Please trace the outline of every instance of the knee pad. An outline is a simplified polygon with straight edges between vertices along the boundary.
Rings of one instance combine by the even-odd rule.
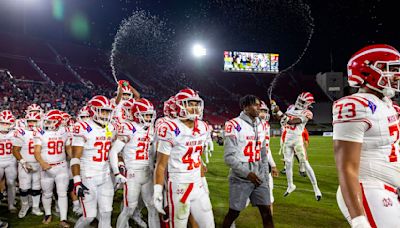
[[[45,198],[49,199],[50,198],[51,199],[53,195],[53,193],[51,192],[43,192],[42,197]]]
[[[30,189],[32,190],[30,191],[32,196],[39,196],[41,194],[41,190],[34,190]]]
[[[28,196],[30,191],[28,190],[22,190],[21,188],[20,192],[20,196],[23,197]]]
[[[67,196],[67,192],[65,191],[57,191],[58,198],[68,197]]]
[[[299,162],[305,162],[306,160],[305,154],[304,147],[302,144],[298,144],[295,146],[295,150],[297,157],[298,155]]]
[[[15,184],[15,180],[8,180],[7,178],[6,184],[7,182],[7,186],[12,187],[10,186],[15,187],[16,183]]]
[[[126,207],[124,207],[123,211],[124,209],[126,213],[130,216],[132,216],[133,215],[136,208]],[[106,213],[108,213],[107,211]]]

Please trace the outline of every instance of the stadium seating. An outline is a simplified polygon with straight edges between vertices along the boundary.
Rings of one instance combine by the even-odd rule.
[[[4,69],[8,70],[13,73],[11,74],[18,79],[32,80],[35,81],[46,81],[40,75],[30,64],[27,58],[25,57],[21,57],[17,58],[0,56],[0,69]]]
[[[80,81],[63,65],[41,62],[36,62],[37,64],[50,79],[54,82],[58,83],[62,82],[69,83],[80,83]]]

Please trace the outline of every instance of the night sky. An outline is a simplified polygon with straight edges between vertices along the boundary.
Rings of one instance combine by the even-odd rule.
[[[210,54],[209,58],[214,58],[218,64],[222,62],[222,51],[231,50],[280,53],[281,69],[292,64],[300,55],[306,46],[311,29],[315,29],[311,41],[306,53],[295,69],[307,73],[317,73],[323,71],[345,71],[347,61],[353,53],[367,44],[378,43],[387,43],[399,48],[400,42],[398,38],[400,34],[396,9],[390,1],[368,0],[338,0],[334,1],[302,0],[188,0],[181,1],[164,0],[62,0],[0,0],[0,28],[2,32],[22,34],[25,14],[26,35],[53,40],[62,40],[110,50],[116,32],[121,21],[131,15],[133,10],[143,9],[165,21],[174,32],[175,38],[178,42],[178,48],[184,49],[197,40],[206,45]],[[74,32],[73,23],[78,23],[78,35]],[[311,10],[311,15],[306,9],[308,5]]]

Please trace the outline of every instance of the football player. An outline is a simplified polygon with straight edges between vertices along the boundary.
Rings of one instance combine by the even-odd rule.
[[[285,114],[281,112],[275,102],[271,101],[271,108],[275,117],[281,121],[281,125],[285,127],[285,137],[283,141],[282,151],[284,156],[286,175],[288,184],[288,188],[284,194],[285,198],[296,189],[296,185],[293,184],[293,158],[295,153],[298,156],[300,165],[305,167],[306,172],[312,184],[316,200],[320,201],[322,197],[322,194],[318,186],[315,174],[308,160],[302,136],[305,127],[308,121],[313,119],[313,114],[309,109],[315,101],[313,95],[308,92],[303,92],[298,97],[293,108],[289,108]]]
[[[58,110],[49,110],[43,117],[43,129],[39,129],[34,132],[34,151],[36,160],[38,161],[42,169],[41,175],[42,197],[42,202],[45,212],[45,216],[43,220],[43,224],[48,224],[52,221],[51,208],[54,184],[56,185],[58,207],[60,211],[60,221],[59,226],[65,228],[71,227],[70,226],[67,221],[68,201],[67,194],[69,179],[69,169],[67,164],[65,147],[69,136],[67,132],[62,127],[62,119],[63,121],[62,113]]]
[[[3,179],[4,175],[6,177],[7,185],[8,208],[11,213],[15,213],[18,211],[15,207],[15,200],[16,190],[15,192],[17,173],[17,163],[15,158],[12,153],[12,142],[13,134],[12,129],[15,124],[15,118],[10,110],[5,110],[0,113],[0,179]]]
[[[110,154],[110,161],[117,183],[121,182],[125,183],[124,188],[124,207],[119,216],[117,222],[117,228],[125,228],[128,224],[129,217],[132,216],[138,204],[139,197],[141,194],[148,211],[148,215],[149,227],[155,227],[159,226],[158,214],[154,206],[153,197],[152,169],[150,160],[154,159],[154,154],[149,153],[150,144],[153,137],[152,127],[155,119],[155,111],[151,102],[146,99],[142,98],[135,101],[131,109],[131,118],[120,126],[118,132],[116,141],[113,144]],[[118,151],[122,151],[123,162],[118,161]],[[124,166],[125,173],[120,173],[121,166]]]
[[[208,188],[205,177],[201,176],[202,163],[201,162],[201,154],[208,135],[207,125],[201,119],[203,112],[203,101],[194,90],[188,88],[180,91],[175,95],[175,101],[177,113],[177,118],[163,123],[158,127],[157,134],[158,143],[157,148],[157,157],[154,181],[154,205],[159,213],[165,214],[163,206],[163,193],[165,172],[168,167],[168,193],[169,219],[171,227],[187,227],[189,215],[190,213],[196,221],[199,227],[215,227],[211,202],[209,196]]]
[[[25,217],[30,207],[29,202],[29,195],[32,195],[32,213],[38,216],[44,215],[43,214],[39,207],[41,190],[40,175],[40,164],[36,160],[34,156],[34,148],[33,133],[40,125],[41,117],[39,112],[29,112],[25,117],[25,128],[17,128],[14,133],[13,150],[13,154],[18,161],[18,174],[21,203],[21,209],[18,215],[19,219]]]
[[[91,119],[86,122],[80,122],[75,125],[72,142],[72,158],[70,162],[74,181],[74,190],[76,195],[80,198],[81,206],[83,210],[83,214],[76,223],[74,227],[87,227],[99,214],[99,228],[109,228],[111,225],[111,216],[114,192],[113,184],[110,174],[110,167],[108,159],[108,154],[111,147],[112,140],[114,133],[114,127],[110,124],[112,112],[113,111],[110,100],[104,96],[96,95],[88,103],[91,113]]]
[[[399,139],[399,123],[398,114],[392,104],[390,98],[400,91],[400,53],[391,46],[383,44],[376,44],[367,46],[356,52],[350,59],[347,65],[348,73],[348,82],[351,87],[359,88],[357,93],[341,98],[333,103],[333,130],[334,150],[339,182],[339,188],[337,192],[337,199],[339,207],[344,215],[353,227],[361,228],[380,227],[398,227],[400,223],[400,199],[399,195],[400,179],[400,158],[397,144]]]
[[[268,180],[268,167],[266,129],[264,124],[260,120],[259,116],[261,103],[260,99],[253,95],[246,95],[240,99],[240,107],[242,111],[239,116],[226,122],[225,125],[224,158],[226,164],[231,168],[229,180],[229,210],[224,219],[223,228],[229,228],[239,215],[246,206],[248,198],[253,205],[258,207],[261,215],[264,227],[274,227],[270,207],[271,201]]]

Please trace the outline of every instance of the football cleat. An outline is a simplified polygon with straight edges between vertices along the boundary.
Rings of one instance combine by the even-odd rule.
[[[289,186],[284,194],[284,197],[288,196],[289,194],[293,192],[296,188],[296,185],[291,185],[293,186]]]

